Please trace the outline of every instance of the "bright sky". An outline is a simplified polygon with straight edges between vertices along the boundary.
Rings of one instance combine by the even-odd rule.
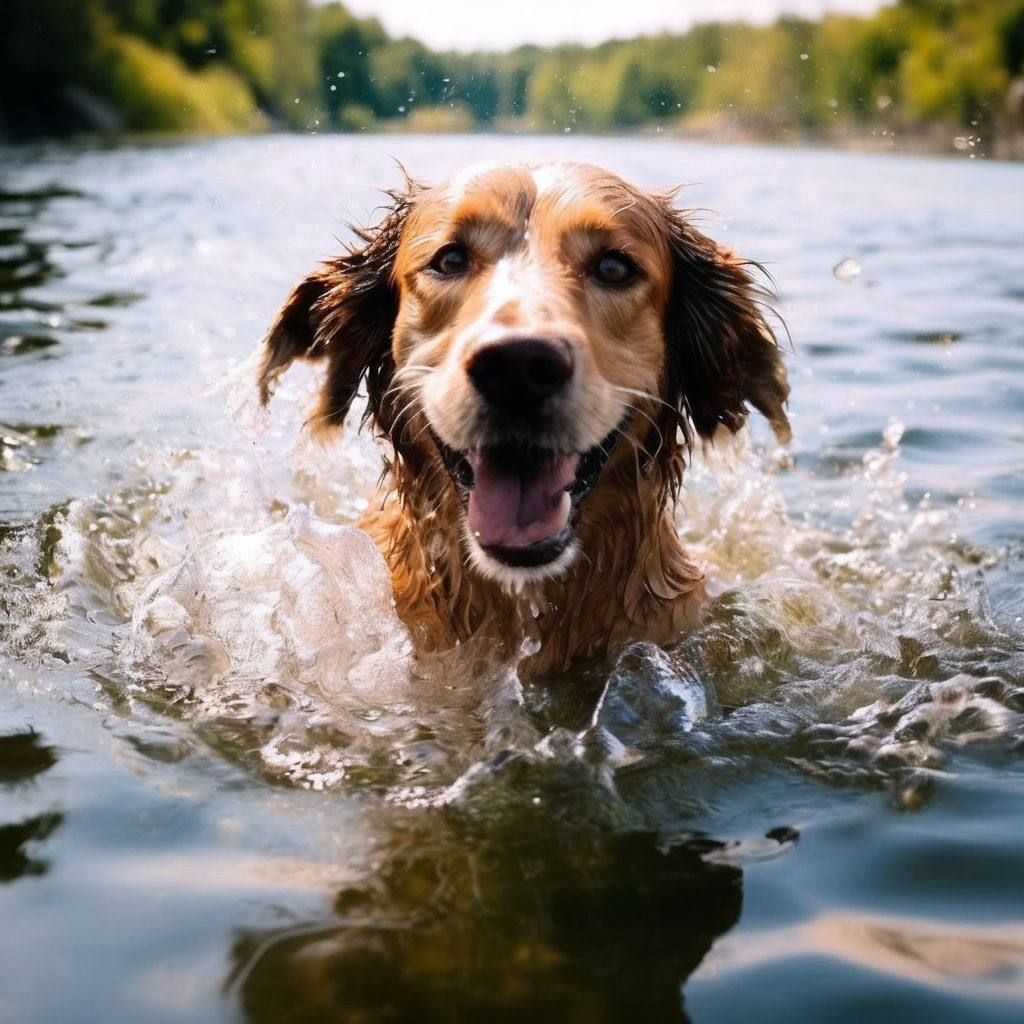
[[[375,15],[392,35],[411,35],[435,49],[478,50],[504,50],[526,42],[549,46],[566,41],[596,43],[616,36],[621,38],[667,30],[680,31],[697,22],[713,20],[743,20],[768,23],[784,12],[815,17],[826,11],[868,13],[883,6],[883,0],[584,0],[399,0],[344,0],[345,6],[359,16]]]

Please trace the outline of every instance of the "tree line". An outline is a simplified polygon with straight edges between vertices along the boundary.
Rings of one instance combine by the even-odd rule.
[[[513,130],[551,132],[600,131],[723,124],[762,135],[829,134],[841,128],[910,130],[934,124],[974,134],[1020,132],[1024,107],[1024,0],[903,0],[868,17],[829,15],[814,21],[787,16],[766,27],[733,22],[700,24],[686,32],[610,41],[597,46],[522,47],[503,53],[466,54],[434,52],[415,39],[390,37],[377,20],[355,17],[341,3],[314,4],[307,0],[8,0],[0,17],[0,134],[17,137],[87,130],[222,133],[278,127],[309,131],[352,131],[391,128],[426,131]]]

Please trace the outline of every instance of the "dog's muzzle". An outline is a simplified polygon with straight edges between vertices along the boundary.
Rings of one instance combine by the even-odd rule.
[[[508,337],[478,346],[464,367],[484,410],[480,444],[467,450],[455,450],[434,437],[443,460],[458,489],[466,511],[467,526],[475,544],[494,561],[513,568],[538,568],[555,562],[571,545],[579,506],[594,485],[615,444],[618,429],[587,451],[576,451],[557,442],[565,431],[559,410],[573,380],[576,367],[572,345],[560,337]]]
[[[480,447],[468,452],[458,452],[434,438],[443,461],[455,483],[466,510],[467,523],[474,540],[487,555],[503,565],[519,568],[539,567],[554,562],[571,544],[581,504],[594,486],[615,445],[619,433],[617,429],[585,453],[559,453],[514,442]]]

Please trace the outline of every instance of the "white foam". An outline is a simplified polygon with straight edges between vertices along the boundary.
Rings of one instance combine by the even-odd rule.
[[[151,580],[133,611],[131,657],[161,664],[167,676],[212,689],[227,682],[280,683],[342,703],[354,696],[385,703],[408,698],[411,649],[407,632],[396,615],[387,566],[367,535],[356,528],[321,521],[305,506],[292,508],[282,521],[252,532],[219,531],[191,543],[179,565]]]

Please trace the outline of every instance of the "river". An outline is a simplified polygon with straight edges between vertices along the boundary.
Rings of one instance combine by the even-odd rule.
[[[195,143],[10,147],[0,151],[0,1022],[35,1022],[624,1021],[1019,1022],[1024,1004],[1024,167],[996,162],[602,138],[269,136]],[[715,580],[709,613],[672,662],[653,648],[627,651],[613,668],[519,691],[513,666],[486,672],[470,656],[424,673],[413,661],[380,560],[352,523],[375,490],[381,453],[352,427],[329,448],[310,442],[301,425],[314,380],[302,367],[290,372],[266,416],[254,409],[249,358],[287,289],[401,181],[395,160],[429,182],[482,158],[597,161],[650,188],[682,183],[705,231],[769,267],[789,332],[794,442],[781,452],[760,424],[727,451],[696,453],[678,513],[679,529]]]

